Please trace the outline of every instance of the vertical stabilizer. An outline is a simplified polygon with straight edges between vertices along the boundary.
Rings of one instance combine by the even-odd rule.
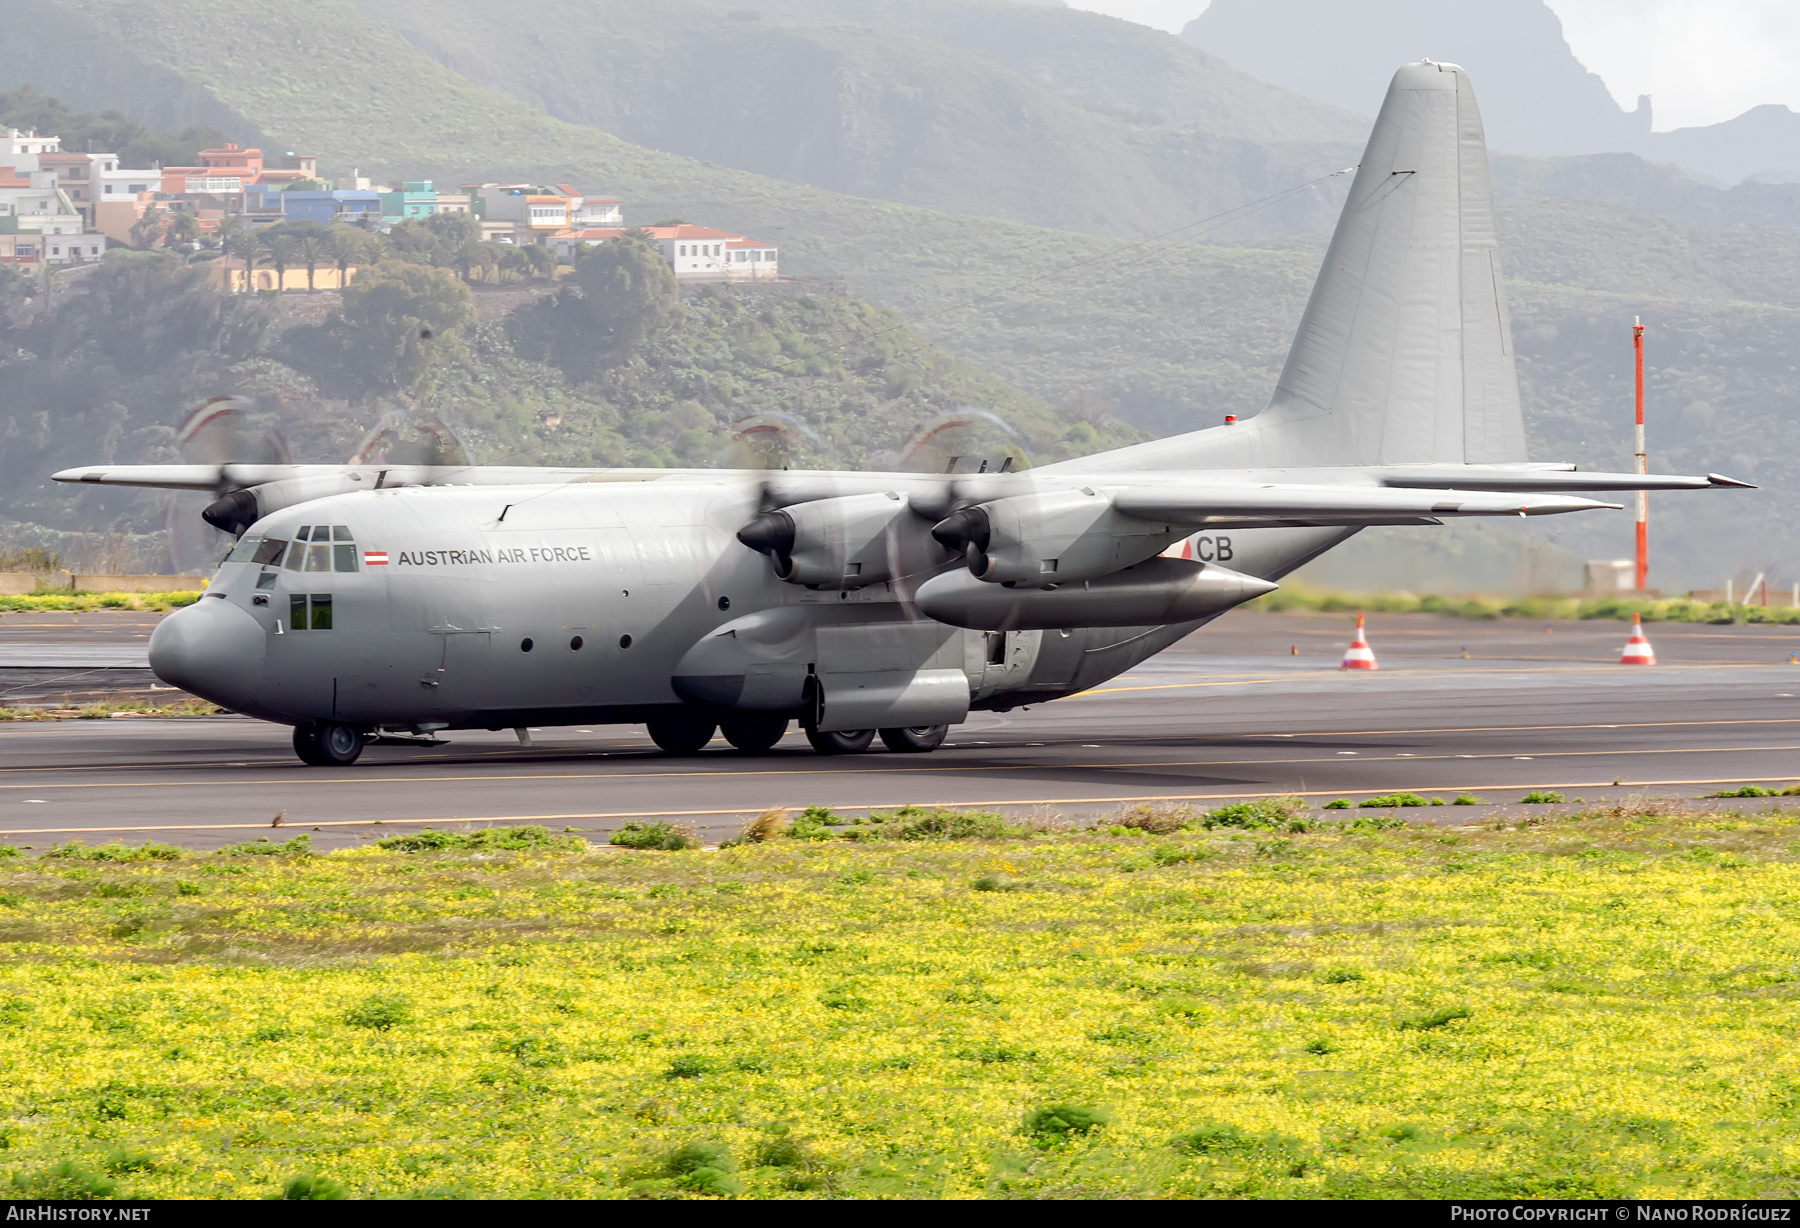
[[[1496,463],[1527,459],[1509,317],[1501,275],[1483,127],[1468,76],[1459,66],[1426,62],[1404,66],[1395,73],[1269,409],[1255,420],[1265,463],[1304,464]]]

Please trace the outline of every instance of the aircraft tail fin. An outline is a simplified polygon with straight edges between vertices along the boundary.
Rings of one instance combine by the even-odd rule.
[[[1517,463],[1527,459],[1508,308],[1501,274],[1483,126],[1468,76],[1460,66],[1424,61],[1399,68],[1386,95],[1270,405],[1249,421],[1139,445],[1070,464],[1106,468],[1337,466],[1420,463]]]
[[[1526,449],[1509,314],[1501,272],[1483,126],[1468,76],[1459,66],[1424,62],[1399,68],[1390,86],[1268,411],[1259,416],[1272,463],[1305,464],[1501,463],[1525,461]]]

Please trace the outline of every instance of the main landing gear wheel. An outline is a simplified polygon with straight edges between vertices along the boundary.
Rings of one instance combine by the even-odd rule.
[[[366,735],[355,727],[331,722],[301,723],[293,728],[293,747],[298,757],[305,763],[312,766],[349,766],[358,759],[366,743]]]
[[[720,721],[719,728],[726,740],[738,750],[752,754],[768,752],[786,733],[789,721],[786,716],[766,714],[751,714],[726,718]]]
[[[875,735],[874,729],[826,732],[808,728],[806,732],[807,739],[817,753],[832,755],[861,753],[869,747]]]
[[[949,725],[935,725],[933,726],[884,728],[878,731],[880,738],[890,751],[898,753],[925,753],[937,749],[944,741],[948,732]]]
[[[686,712],[652,718],[646,722],[650,737],[661,750],[672,755],[687,755],[696,753],[709,743],[718,728],[714,722]]]

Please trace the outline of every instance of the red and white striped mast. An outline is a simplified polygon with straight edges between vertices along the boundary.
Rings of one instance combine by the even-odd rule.
[[[1644,417],[1644,353],[1643,346],[1644,328],[1641,323],[1641,317],[1634,317],[1633,340],[1635,363],[1635,451],[1638,473],[1645,476],[1648,472]],[[1647,490],[1639,490],[1637,495],[1635,587],[1640,593],[1647,590],[1648,563],[1647,546]]]

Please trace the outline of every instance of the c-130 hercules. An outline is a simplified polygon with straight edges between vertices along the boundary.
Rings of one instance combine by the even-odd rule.
[[[277,465],[103,467],[66,470],[56,480],[217,491],[206,517],[242,535],[202,600],[163,619],[149,642],[150,665],[161,679],[242,714],[294,726],[294,749],[307,764],[349,765],[377,732],[643,722],[664,751],[694,753],[719,731],[741,751],[769,750],[796,718],[821,753],[858,753],[878,734],[892,751],[931,751],[972,710],[1005,710],[1079,693],[1137,664],[1369,525],[1435,525],[1450,517],[1536,515],[1619,507],[1569,493],[1745,485],[1730,479],[1577,472],[1573,465],[1528,462],[1481,120],[1464,70],[1428,60],[1399,69],[1385,99],[1269,408],[1253,419],[1017,473],[957,474]],[[1168,547],[1192,537],[1197,559],[1165,557]]]

